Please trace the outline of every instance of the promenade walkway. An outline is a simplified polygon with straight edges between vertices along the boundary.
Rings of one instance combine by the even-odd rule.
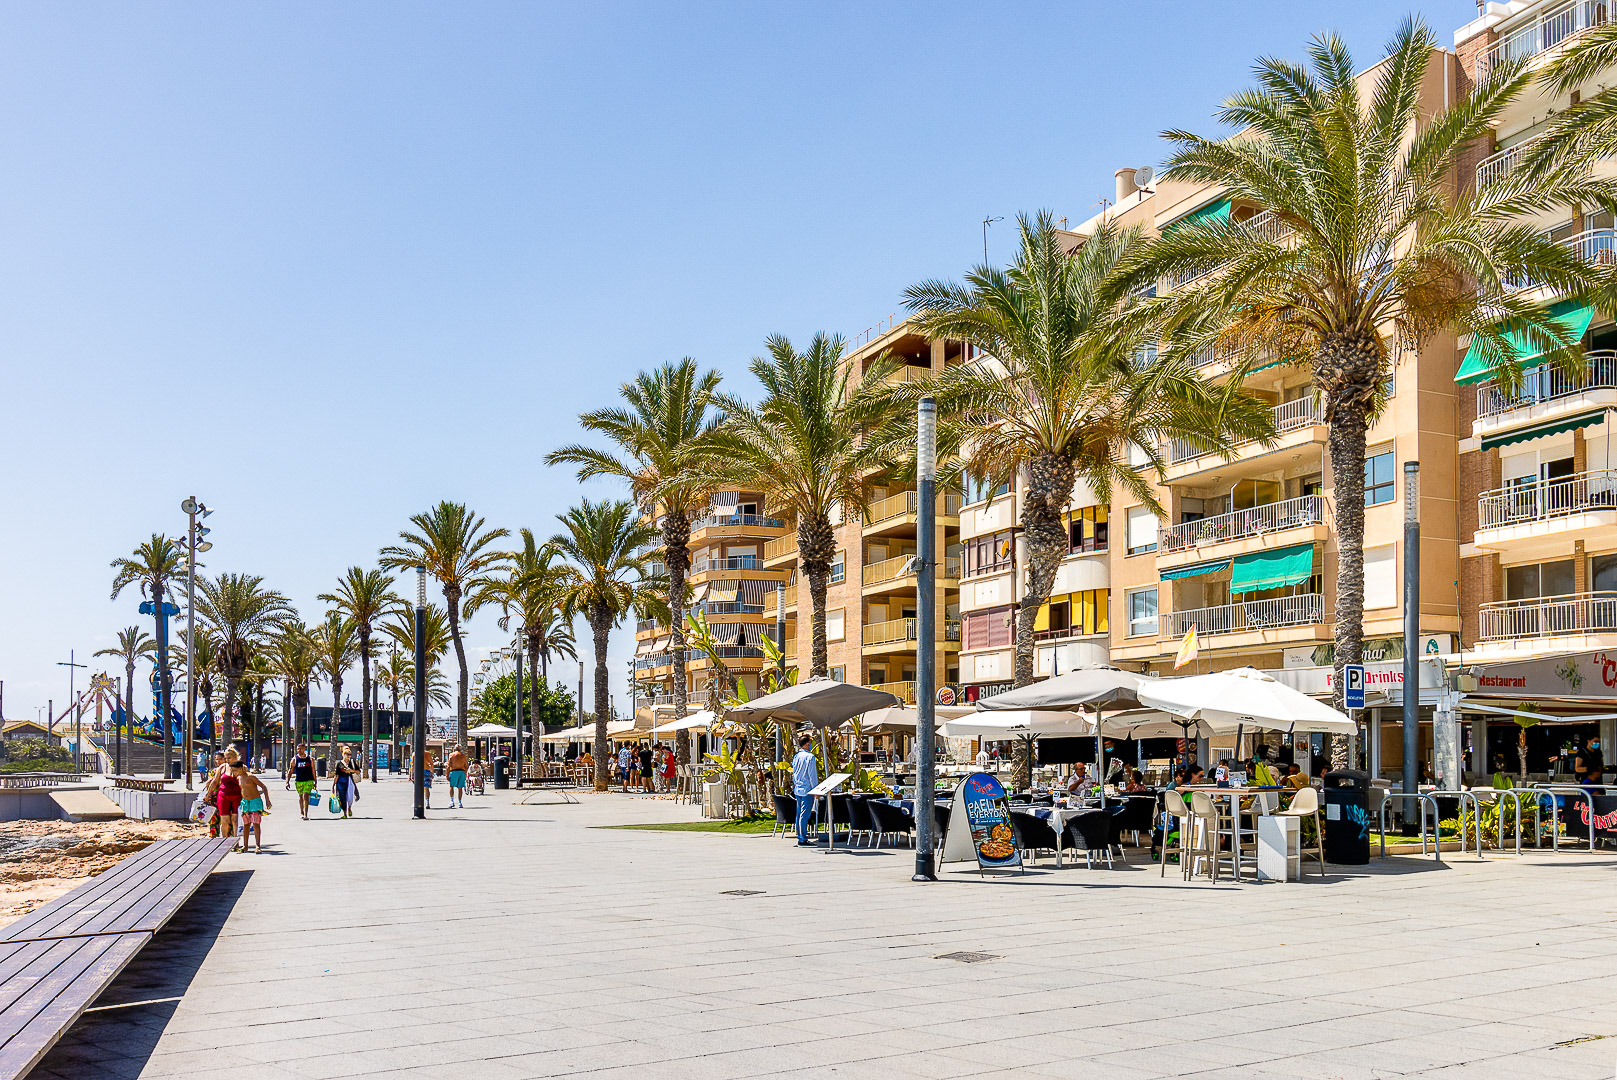
[[[253,1080],[386,1076],[496,1080],[557,1076],[724,1080],[746,1077],[929,1078],[1045,1077],[1370,1078],[1611,1078],[1617,1049],[1617,1037],[1617,857],[1578,855],[1432,861],[1401,858],[1362,874],[1281,886],[1185,884],[1152,868],[1038,873],[1002,882],[953,871],[937,886],[910,885],[908,850],[825,854],[764,837],[595,829],[602,824],[691,819],[692,808],[620,795],[580,796],[580,806],[518,805],[519,792],[499,792],[413,823],[405,784],[365,785],[356,820],[300,819],[286,797],[269,820],[270,854],[234,855],[35,1072],[41,1078],[252,1076]],[[958,952],[990,954],[978,963],[944,958]]]

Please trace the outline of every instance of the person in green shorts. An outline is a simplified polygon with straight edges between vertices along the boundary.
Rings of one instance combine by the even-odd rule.
[[[446,776],[450,792],[450,807],[463,806],[464,791],[469,760],[458,745],[451,744],[446,762]]]
[[[305,820],[308,818],[309,796],[317,787],[317,776],[315,763],[308,753],[305,744],[298,744],[287,782],[289,786],[295,786],[299,799],[300,813]]]

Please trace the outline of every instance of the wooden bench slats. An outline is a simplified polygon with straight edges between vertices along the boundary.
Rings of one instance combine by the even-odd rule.
[[[172,863],[183,860],[186,851],[171,840],[150,845],[66,894],[5,927],[3,940],[25,940],[37,937],[62,936],[57,930],[81,913],[112,902],[126,888],[139,888],[139,883],[165,871]]]
[[[43,952],[31,953],[32,958],[0,988],[0,1077],[9,1080],[25,1076],[150,938],[150,934],[136,933],[36,942],[0,944],[0,950],[30,950],[43,946]]]

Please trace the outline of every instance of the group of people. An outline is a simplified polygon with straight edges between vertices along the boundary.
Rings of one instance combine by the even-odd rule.
[[[665,792],[671,789],[677,773],[677,766],[674,752],[666,746],[653,747],[651,743],[639,742],[632,745],[625,744],[619,748],[615,761],[616,772],[623,791],[638,790],[647,793]]]
[[[314,758],[305,744],[297,744],[286,774],[285,788],[297,790],[301,817],[307,820],[310,805],[318,803],[318,772]],[[354,805],[359,799],[359,782],[363,769],[354,762],[351,748],[344,747],[334,769],[331,796],[341,817],[352,818]]]
[[[204,806],[211,806],[215,812],[209,817],[210,836],[233,837],[240,836],[232,850],[244,852],[249,851],[248,844],[256,839],[256,853],[263,853],[263,818],[272,806],[268,789],[249,767],[235,747],[231,746],[216,755],[212,768],[208,771],[199,800]]]

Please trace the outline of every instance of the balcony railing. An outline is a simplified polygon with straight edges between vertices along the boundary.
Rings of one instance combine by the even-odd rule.
[[[755,555],[715,558],[702,557],[693,562],[691,573],[699,573],[716,570],[753,570],[761,568],[761,558]]]
[[[1506,34],[1480,58],[1477,72],[1479,81],[1488,78],[1503,65],[1523,61],[1558,48],[1588,29],[1605,23],[1612,18],[1610,0],[1573,0],[1573,2],[1551,7],[1527,25]]]
[[[1035,641],[1043,642],[1080,637],[1105,636],[1104,632],[1098,635],[1087,633],[1080,628],[1066,627],[1068,628],[1049,629],[1033,632]]]
[[[867,525],[875,525],[916,513],[918,509],[918,493],[914,491],[907,491],[873,503],[867,512],[866,519]],[[945,516],[957,516],[962,504],[962,497],[956,493],[942,496],[941,513]]]
[[[721,659],[754,658],[763,658],[765,652],[761,646],[743,645],[718,646],[714,651]],[[677,650],[670,649],[663,652],[635,659],[635,670],[646,670],[667,666],[673,664],[673,655]],[[688,663],[708,658],[709,654],[705,649],[687,648],[684,652],[684,661]]]
[[[795,534],[788,534],[766,542],[764,548],[764,560],[770,561],[789,555],[795,555],[797,550],[797,539]]]
[[[1535,138],[1527,140],[1497,152],[1482,160],[1476,168],[1476,188],[1480,190],[1506,176],[1518,160],[1540,140]]]
[[[917,683],[912,680],[872,684],[870,688],[874,690],[888,692],[898,697],[901,703],[907,705],[914,705],[916,701]]]
[[[1159,532],[1159,555],[1193,549],[1200,545],[1241,539],[1297,527],[1324,524],[1325,500],[1321,495],[1309,495],[1178,524]]]
[[[705,614],[713,615],[718,614],[734,614],[763,615],[766,610],[766,605],[760,604],[750,604],[731,601],[727,602],[706,602],[701,607]]]
[[[1483,604],[1479,610],[1480,638],[1486,641],[1538,638],[1563,635],[1617,631],[1617,593],[1607,591],[1515,600]]]
[[[1008,557],[986,564],[974,567],[963,567],[961,577],[968,578],[991,575],[1006,572],[1014,568],[1015,564],[1014,557]]]
[[[916,641],[918,631],[918,619],[906,618],[867,625],[863,628],[862,641],[864,646],[876,646]],[[960,638],[960,623],[956,620],[945,620],[941,628],[940,640],[958,642]]]
[[[1324,402],[1320,396],[1310,395],[1274,406],[1272,410],[1277,434],[1281,435],[1296,429],[1324,423]],[[1169,441],[1169,464],[1177,464],[1215,452],[1187,440],[1175,438]],[[1255,440],[1232,444],[1232,450],[1247,445]]]
[[[742,514],[720,515],[708,513],[694,520],[691,527],[693,532],[699,530],[711,527],[736,526],[769,528],[776,529],[785,527],[784,520],[756,514]]]
[[[912,563],[915,557],[911,556],[903,556],[866,565],[862,572],[862,584],[868,586],[890,581],[913,577],[915,573]],[[960,558],[945,558],[942,576],[944,580],[957,580],[960,576]]]
[[[1255,630],[1312,625],[1324,620],[1324,599],[1322,593],[1296,595],[1159,614],[1160,634],[1166,638],[1182,638],[1192,625],[1196,626],[1199,637]]]
[[[1611,229],[1590,229],[1562,241],[1580,260],[1592,266],[1609,267],[1617,263],[1617,232]],[[1505,284],[1510,290],[1520,291],[1538,287],[1541,283],[1529,276],[1507,279]]]
[[[1478,528],[1483,529],[1550,520],[1591,510],[1617,510],[1617,470],[1593,470],[1567,477],[1531,482],[1485,492],[1478,499]]]
[[[1505,414],[1515,410],[1574,395],[1593,389],[1617,389],[1617,350],[1586,351],[1587,368],[1570,375],[1547,363],[1523,370],[1520,387],[1513,393],[1509,393],[1496,383],[1488,383],[1479,387],[1477,393],[1477,417],[1481,419]]]

